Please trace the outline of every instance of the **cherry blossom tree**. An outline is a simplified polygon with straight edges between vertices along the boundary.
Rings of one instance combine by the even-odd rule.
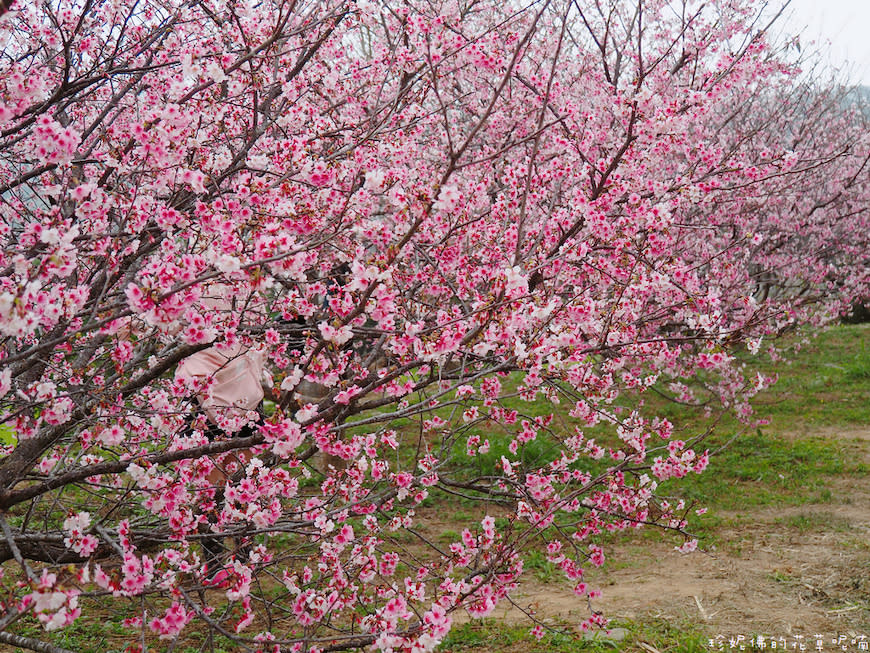
[[[605,561],[598,533],[653,525],[677,532],[687,552],[697,544],[685,531],[688,506],[656,494],[659,482],[703,471],[709,461],[702,438],[643,408],[646,391],[753,420],[749,399],[772,381],[743,366],[736,354],[797,324],[823,321],[868,294],[867,117],[844,102],[838,87],[815,84],[768,35],[756,3],[739,0],[546,1],[414,0],[381,3],[337,0],[42,0],[16,4],[0,21],[0,239],[0,401],[4,443],[0,465],[1,640],[32,648],[48,644],[12,634],[15,621],[37,618],[48,631],[69,625],[110,596],[124,612],[132,649],[183,639],[194,628],[229,638],[239,650],[432,650],[449,631],[456,611],[485,617],[522,582],[524,553],[541,548],[585,602],[598,596],[583,571]],[[203,351],[223,352],[228,367],[252,352],[267,361],[266,409],[202,410],[215,382],[177,373],[180,363]],[[474,519],[448,544],[425,531],[426,517],[456,498],[474,506]],[[205,556],[207,541],[223,547],[218,566]],[[594,608],[582,628],[606,624]]]

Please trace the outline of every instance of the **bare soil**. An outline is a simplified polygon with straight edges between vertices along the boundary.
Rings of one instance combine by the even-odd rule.
[[[824,503],[744,510],[735,522],[744,526],[720,529],[720,549],[680,554],[664,543],[610,546],[607,565],[589,578],[590,585],[600,588],[603,596],[592,605],[613,620],[626,619],[638,622],[653,618],[700,627],[709,637],[764,634],[772,637],[804,635],[811,644],[817,633],[829,638],[841,634],[870,637],[870,477],[853,475],[831,479],[831,500]],[[514,598],[517,607],[503,606],[494,617],[519,624],[524,618],[523,609],[533,609],[539,618],[565,625],[581,622],[589,613],[589,607],[579,602],[569,586],[555,579],[549,583],[525,584]],[[870,462],[870,428],[815,433],[848,441],[853,454]]]

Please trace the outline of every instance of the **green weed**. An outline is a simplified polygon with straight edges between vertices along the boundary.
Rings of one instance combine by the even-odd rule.
[[[457,531],[450,529],[441,532],[438,536],[438,540],[442,542],[452,543],[460,540],[460,535]]]
[[[11,445],[16,443],[17,441],[14,430],[10,427],[5,425],[0,425],[0,444],[5,445]]]
[[[532,570],[536,579],[542,582],[549,582],[554,579],[557,566],[548,560],[546,554],[537,550],[533,550],[526,555],[524,561],[524,567]]]
[[[855,354],[854,359],[845,365],[845,373],[848,378],[856,380],[870,380],[870,354],[866,347],[866,342],[862,340],[859,352]]]
[[[811,501],[825,490],[824,485],[829,476],[860,471],[849,461],[841,443],[820,437],[794,439],[784,438],[759,429],[755,433],[739,436],[730,442],[720,437],[714,437],[706,444],[713,449],[718,445],[724,447],[712,456],[709,467],[704,473],[662,485],[685,499],[695,501],[712,508],[734,510],[748,506],[768,505],[772,503],[797,504]]]

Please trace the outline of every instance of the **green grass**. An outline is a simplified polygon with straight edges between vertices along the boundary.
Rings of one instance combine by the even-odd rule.
[[[124,617],[137,615],[134,607],[128,615],[122,602],[107,602],[95,611],[83,610],[83,616],[71,625],[60,630],[48,633],[30,616],[24,618],[23,623],[15,626],[15,633],[36,641],[49,642],[54,646],[77,652],[126,653],[131,650],[128,646],[137,644],[138,640],[133,632],[124,628],[121,623]],[[229,653],[238,650],[235,644],[221,635],[214,635],[210,646],[202,648],[209,635],[197,628],[189,628],[182,631],[181,640],[173,650],[179,653],[199,653],[204,650],[210,653]],[[169,650],[171,642],[158,640],[149,630],[146,639],[148,650],[153,652]],[[14,653],[30,653],[30,649],[14,647],[5,650],[0,644],[0,651],[10,651]],[[93,605],[93,600],[88,600],[89,604]]]
[[[733,352],[753,370],[780,377],[777,383],[754,399],[757,417],[769,420],[769,425],[750,433],[738,435],[745,427],[726,414],[711,434],[695,447],[717,452],[707,473],[674,483],[675,492],[689,499],[703,499],[709,505],[732,510],[742,505],[761,505],[781,501],[796,503],[811,500],[821,492],[824,479],[833,474],[867,472],[860,466],[850,464],[848,450],[836,438],[817,435],[804,440],[793,437],[811,432],[853,428],[870,423],[870,354],[866,345],[870,335],[868,324],[833,327],[806,343],[794,336],[784,344],[789,359],[773,361],[764,353],[754,356],[744,349]],[[675,436],[687,441],[705,432],[709,422],[701,410],[674,403],[650,391],[642,396],[644,414],[670,418],[677,428]],[[555,429],[568,432],[577,422],[568,416],[569,401],[557,406],[541,397],[532,403],[513,396],[500,403],[527,418],[556,412]],[[479,474],[494,473],[513,435],[481,425],[474,433],[490,441],[490,451],[471,460],[469,471]],[[521,460],[527,463],[551,459],[558,446],[544,434],[519,449]],[[583,431],[601,443],[614,442],[613,426],[603,425]],[[627,395],[621,399],[624,413],[638,406],[641,400]],[[502,378],[503,391],[512,391],[519,383],[519,375]],[[593,472],[605,469],[607,460],[597,463],[585,461],[580,465]],[[454,442],[454,451],[460,459],[464,456],[465,437]]]
[[[16,634],[36,640],[50,640],[52,645],[74,651],[99,651],[103,653],[121,653],[129,642],[129,632],[122,628],[120,620],[96,618],[91,613],[90,617],[82,617],[68,627],[48,635],[40,625],[36,624],[34,619],[28,618],[29,624],[25,627],[16,626]],[[15,653],[24,653],[26,649],[12,648]]]
[[[853,360],[848,362],[845,366],[845,371],[847,378],[857,381],[870,380],[870,353],[866,346],[866,342],[862,339],[860,350],[855,355]]]
[[[763,365],[765,373],[779,372],[779,382],[761,395],[756,403],[759,415],[769,418],[770,424],[752,433],[732,437],[737,425],[727,421],[705,445],[714,451],[728,443],[711,458],[710,468],[704,474],[684,479],[678,491],[686,498],[698,500],[713,508],[731,510],[752,506],[831,501],[832,495],[825,485],[833,475],[867,475],[868,467],[851,455],[852,447],[848,440],[835,438],[837,431],[870,424],[870,376],[853,372],[856,359],[870,370],[870,357],[865,352],[870,330],[867,325],[833,327],[799,350],[789,364],[768,362]]]
[[[524,561],[524,568],[532,570],[535,578],[542,582],[549,582],[557,578],[557,566],[548,560],[544,552],[537,550],[533,550],[526,555]]]
[[[808,505],[829,503],[835,498],[827,485],[836,476],[862,477],[870,473],[870,468],[853,455],[855,445],[846,438],[836,438],[837,430],[845,431],[870,424],[870,377],[854,371],[869,363],[865,344],[870,337],[870,324],[834,327],[798,349],[789,362],[754,361],[765,374],[778,373],[778,382],[759,396],[756,403],[758,415],[770,420],[768,425],[743,434],[735,420],[727,418],[696,448],[714,452],[707,470],[702,474],[663,483],[660,490],[709,509],[702,517],[689,512],[689,531],[700,537],[702,549],[721,544],[720,531],[733,528],[745,520],[739,512],[769,506]],[[682,407],[653,399],[646,404],[648,409],[665,413],[677,424],[687,424],[692,428],[698,416]],[[795,519],[786,526],[800,530],[819,525],[820,521]]]
[[[760,368],[764,374],[778,374],[779,382],[756,398],[758,416],[771,420],[769,424],[742,434],[745,427],[727,415],[695,449],[714,452],[708,469],[702,474],[662,483],[660,492],[709,509],[702,517],[689,512],[689,531],[701,538],[703,546],[718,545],[720,531],[742,524],[739,512],[764,506],[827,503],[834,499],[827,485],[833,476],[860,476],[870,472],[867,465],[858,461],[848,440],[835,438],[837,429],[846,430],[870,423],[870,377],[854,371],[870,365],[866,344],[870,336],[870,325],[836,326],[804,344],[795,336],[783,346],[792,353],[788,361],[771,362],[766,355],[752,356],[744,350],[737,353],[754,368]],[[643,399],[646,413],[665,416],[684,431],[679,436],[687,439],[694,433],[703,433],[706,423],[700,412],[648,392]],[[511,436],[499,432],[480,433],[491,441],[491,452],[474,460],[479,472],[494,467],[505,451]],[[542,398],[532,404],[513,397],[503,404],[532,416],[555,410],[553,405]],[[650,528],[638,532],[601,535],[600,540],[612,542],[661,537],[661,533]],[[542,436],[525,448],[527,461],[548,453],[547,439]],[[611,427],[603,426],[586,432],[605,442]],[[516,378],[502,380],[505,390],[517,386]],[[582,464],[591,471],[596,469],[596,464],[586,460]],[[574,421],[562,414],[566,427]],[[597,466],[603,469],[608,463],[606,459]],[[558,410],[567,411],[565,403]]]
[[[870,420],[870,354],[867,344],[870,339],[870,325],[843,325],[829,329],[799,349],[790,362],[764,363],[763,370],[767,373],[779,373],[779,382],[759,398],[758,413],[772,417],[772,427],[781,432],[791,430],[804,431],[809,428],[822,427],[830,428],[866,425]]]
[[[17,439],[13,430],[11,427],[4,425],[0,425],[0,444],[5,445],[9,445],[17,443]]]
[[[823,511],[808,510],[808,511],[793,515],[778,518],[774,520],[774,524],[783,526],[802,535],[817,532],[823,528],[829,531],[834,531],[842,533],[849,532],[851,528],[849,520],[837,516],[831,513]]]
[[[793,335],[776,344],[784,350],[787,359],[772,361],[764,351],[754,356],[742,348],[729,352],[747,365],[747,369],[778,377],[777,383],[757,396],[752,402],[758,417],[771,420],[768,430],[775,434],[798,434],[820,429],[846,428],[870,424],[870,325],[841,325],[830,328],[807,340]],[[705,430],[706,422],[701,412],[662,398],[653,393],[645,393],[644,404],[647,412],[669,418],[678,428],[683,427],[682,437]],[[727,434],[736,432],[739,426],[735,420],[726,417],[717,427],[717,432]]]
[[[440,532],[438,536],[438,539],[440,542],[449,543],[460,541],[460,533],[452,529],[448,529]]]
[[[825,483],[832,475],[866,473],[865,465],[849,460],[847,448],[843,443],[820,437],[793,439],[775,435],[759,428],[753,433],[740,436],[730,442],[721,442],[725,438],[715,437],[705,444],[713,450],[718,446],[725,446],[712,456],[709,467],[704,473],[661,484],[663,492],[672,492],[686,499],[701,502],[707,507],[724,510],[738,510],[742,508],[773,504],[798,504],[818,501],[821,497],[830,500],[830,491],[826,490]]]
[[[560,625],[548,628],[542,639],[538,640],[530,634],[529,627],[510,625],[490,619],[484,619],[455,626],[437,649],[440,653],[482,653],[486,652],[529,653],[607,653],[616,650],[649,653],[649,647],[670,653],[706,653],[708,638],[693,623],[655,619],[644,622],[619,620],[610,623],[611,636],[602,630],[583,635],[567,625]]]

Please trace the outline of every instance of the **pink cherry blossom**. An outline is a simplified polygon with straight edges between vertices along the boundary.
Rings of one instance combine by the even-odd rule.
[[[583,569],[607,563],[595,536],[655,523],[687,543],[685,514],[703,509],[659,496],[658,482],[705,472],[713,453],[643,401],[649,391],[757,426],[752,399],[776,380],[741,361],[748,356],[778,357],[776,336],[804,325],[823,325],[869,294],[870,279],[859,264],[868,251],[867,110],[840,85],[806,78],[796,61],[757,29],[756,2],[707,3],[686,23],[663,2],[555,3],[437,2],[189,3],[178,0],[97,0],[87,6],[32,3],[0,16],[6,57],[0,61],[0,337],[0,421],[7,436],[0,465],[0,512],[33,516],[8,528],[30,566],[7,566],[9,601],[50,629],[65,627],[107,592],[127,610],[130,642],[147,632],[181,642],[193,628],[218,632],[238,646],[303,650],[320,641],[332,648],[431,651],[445,638],[461,610],[476,618],[491,614],[525,579],[520,551],[536,545],[572,584],[582,609],[598,594]],[[482,507],[446,546],[418,527],[438,512],[452,520],[455,494]],[[221,356],[218,373],[190,378],[175,372],[212,353]],[[271,633],[272,605],[286,605],[293,625]],[[246,379],[238,396],[221,393],[226,378]],[[210,543],[226,548],[218,570],[207,560]],[[580,628],[603,628],[606,618],[593,609]],[[246,378],[248,355],[262,362],[263,373]],[[403,530],[420,548],[402,545]]]

